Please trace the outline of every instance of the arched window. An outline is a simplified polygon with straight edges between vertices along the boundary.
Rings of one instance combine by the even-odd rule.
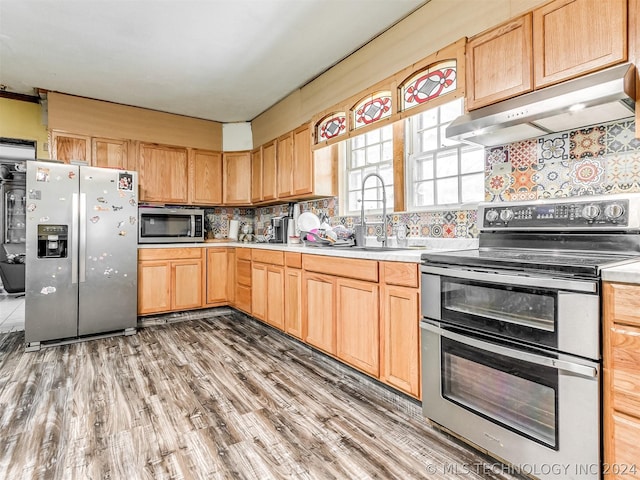
[[[316,136],[317,142],[320,142],[332,139],[346,133],[346,112],[335,112],[326,116],[316,124]]]
[[[390,117],[392,113],[392,96],[390,91],[381,91],[368,96],[361,100],[353,107],[352,112],[353,128],[355,129],[372,124],[384,118]]]
[[[402,83],[400,87],[401,95],[401,108],[403,111],[417,106],[455,90],[457,85],[457,68],[456,59],[446,60],[430,66],[414,74]]]

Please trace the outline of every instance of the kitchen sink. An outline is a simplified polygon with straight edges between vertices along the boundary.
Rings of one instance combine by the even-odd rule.
[[[394,251],[398,251],[409,250],[409,247],[398,247],[378,246],[355,246],[350,248],[350,250],[367,251],[375,252]]]

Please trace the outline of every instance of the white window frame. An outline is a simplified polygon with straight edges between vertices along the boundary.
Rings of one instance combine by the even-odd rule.
[[[442,137],[446,125],[451,121],[441,122],[440,107],[433,107],[438,109],[436,124],[421,130],[417,127],[418,117],[421,113],[406,119],[405,132],[405,188],[406,194],[405,203],[407,211],[429,211],[461,209],[475,209],[480,202],[484,200],[484,196],[476,201],[466,202],[462,201],[462,179],[471,175],[482,174],[482,192],[484,192],[484,162],[481,170],[466,173],[462,173],[462,152],[476,146],[461,142],[444,146]],[[433,171],[434,205],[414,205],[416,184],[426,181],[416,179],[417,170],[416,165],[418,160],[431,158],[436,159],[438,155],[455,152],[457,160],[457,174],[437,177],[437,162],[433,161]],[[458,196],[458,202],[438,204],[437,180],[445,178],[457,178]],[[436,144],[441,146],[432,150],[420,151],[420,132],[435,127],[437,134]],[[477,150],[484,150],[483,146],[478,146]],[[462,98],[455,100],[462,102]]]
[[[351,162],[353,151],[352,145],[357,137],[350,138],[343,142],[344,147],[339,150],[340,171],[340,216],[358,216],[361,212],[361,203],[362,199],[360,197],[361,185],[357,186],[357,190],[349,190],[349,173],[355,170],[362,170],[362,179],[367,174],[373,172],[379,173],[381,167],[389,167],[393,173],[394,164],[393,151],[393,128],[392,123],[379,128],[381,129],[386,128],[391,130],[391,140],[384,140],[368,145],[365,140],[364,146],[357,149],[365,151],[365,161],[363,167],[351,167]],[[366,192],[375,191],[376,201],[367,201],[364,206],[365,213],[369,215],[381,214],[383,210],[382,199],[382,188],[378,179],[369,179],[366,185]],[[372,165],[367,165],[366,158],[366,148],[375,145],[380,145],[380,156],[382,159],[382,151],[384,142],[390,142],[392,154],[389,160],[381,161]],[[394,196],[393,187],[393,182],[389,184],[385,183],[387,206],[387,214],[393,212],[393,200]],[[359,201],[357,210],[349,210],[349,195],[355,191]],[[371,131],[360,134],[358,137],[365,136]]]

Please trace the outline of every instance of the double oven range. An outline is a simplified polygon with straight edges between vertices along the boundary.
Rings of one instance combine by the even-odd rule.
[[[477,250],[425,253],[422,257],[422,338],[423,412],[426,417],[524,472],[540,478],[600,478],[601,446],[601,269],[640,260],[640,196],[609,196],[548,200],[525,203],[482,204],[477,216],[482,223]]]

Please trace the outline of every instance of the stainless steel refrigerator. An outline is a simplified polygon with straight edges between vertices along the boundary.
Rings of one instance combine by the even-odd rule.
[[[29,160],[27,164],[26,197],[26,272],[25,339],[28,350],[35,350],[44,345],[72,342],[91,337],[135,333],[137,321],[137,201],[138,181],[136,172]]]

